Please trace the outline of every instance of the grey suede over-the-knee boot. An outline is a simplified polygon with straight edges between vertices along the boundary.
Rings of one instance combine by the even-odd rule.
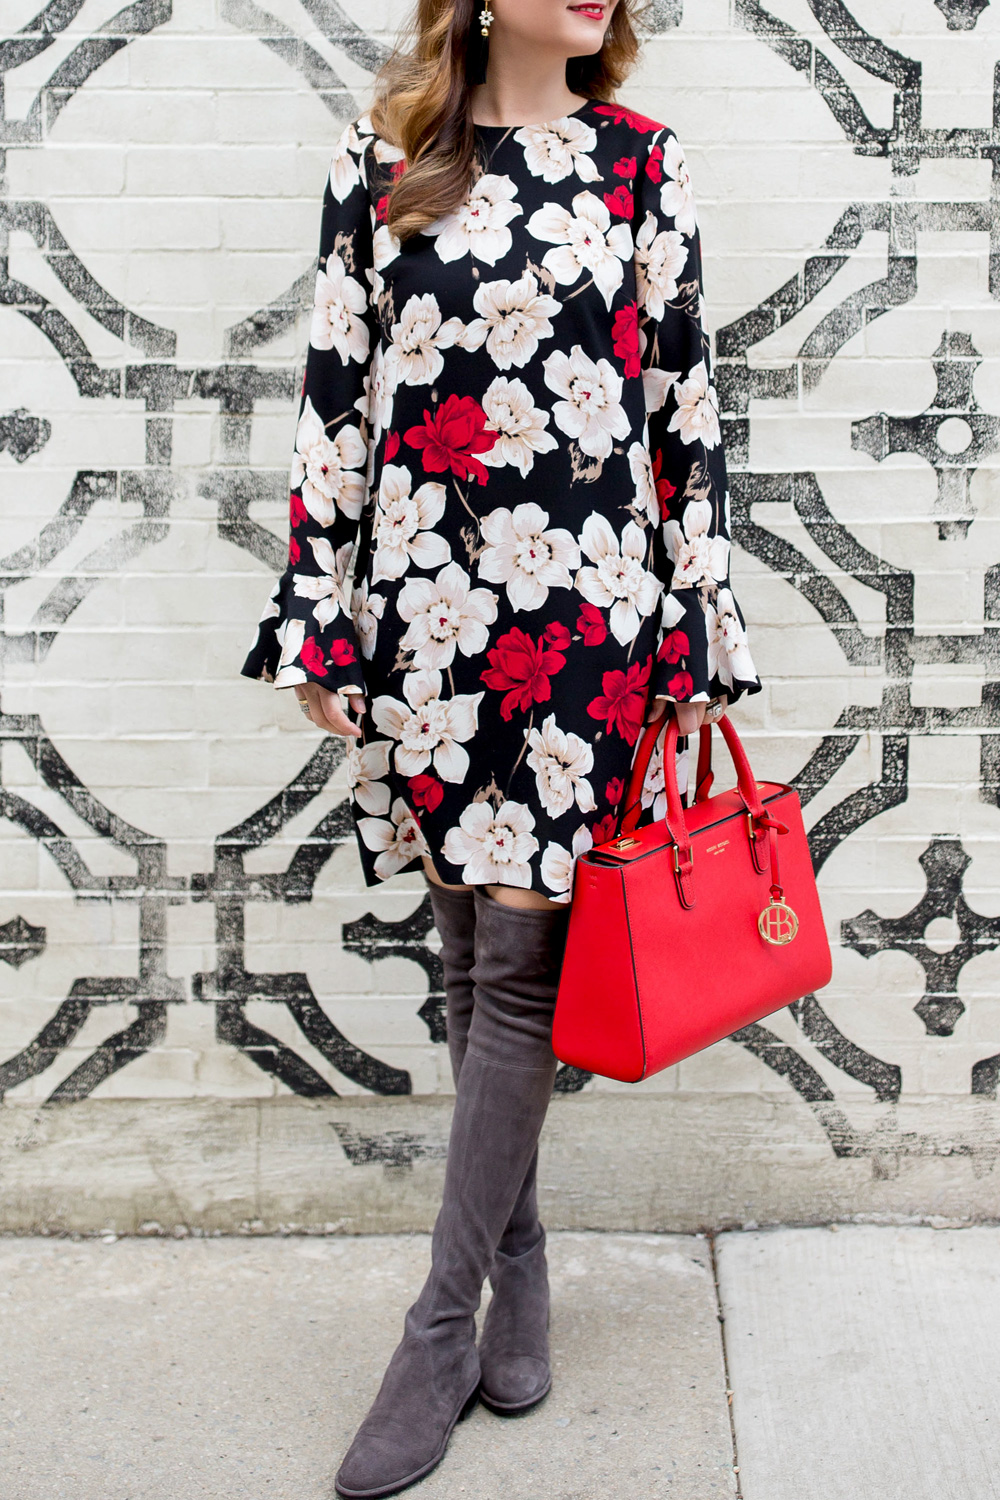
[[[493,1292],[480,1341],[481,1399],[499,1415],[518,1415],[538,1404],[552,1387],[548,1351],[549,1294],[544,1231],[539,1218],[536,1185],[538,1154],[536,1148],[488,1274]],[[475,954],[476,901],[473,890],[442,887],[429,882],[429,895],[441,944],[448,1041],[453,1077],[457,1088],[474,1006],[472,971]]]
[[[352,1500],[368,1500],[393,1494],[430,1472],[441,1459],[454,1425],[475,1400],[480,1382],[474,1316],[480,1302],[483,1283],[532,1161],[551,1093],[557,1063],[549,1040],[568,912],[515,909],[499,904],[477,889],[473,1012],[458,1081],[441,1207],[432,1236],[432,1269],[418,1298],[406,1314],[403,1339],[395,1351],[374,1404],[351,1445],[335,1481],[338,1493]]]
[[[457,889],[428,883],[429,895],[437,932],[441,940],[441,955],[446,1002],[446,1027],[452,1073],[456,1089],[466,1048],[474,1004],[472,972],[475,955],[476,903],[473,889]],[[541,1233],[536,1190],[537,1151],[533,1157],[497,1252],[507,1257],[517,1257],[537,1244]],[[496,1282],[491,1271],[491,1280],[496,1290]]]

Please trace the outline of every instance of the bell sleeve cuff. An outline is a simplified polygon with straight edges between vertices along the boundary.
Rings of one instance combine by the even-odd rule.
[[[749,649],[743,617],[731,590],[726,587],[711,592],[695,588],[668,591],[664,599],[661,637],[656,656],[651,695],[675,702],[706,702],[725,693],[730,706],[743,694],[761,690]]]
[[[348,693],[367,694],[357,637],[349,611],[328,592],[320,596],[318,609],[315,602],[323,580],[289,571],[275,585],[258,626],[257,636],[242,668],[243,676],[273,683],[276,688],[287,688],[310,681],[345,697]]]

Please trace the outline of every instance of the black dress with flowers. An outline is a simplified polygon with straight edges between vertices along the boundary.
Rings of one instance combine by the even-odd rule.
[[[272,593],[243,673],[285,687],[309,681],[366,694],[362,741],[350,745],[348,773],[365,879],[372,885],[431,857],[446,883],[529,885],[552,899],[568,900],[573,858],[610,835],[649,695],[690,702],[759,690],[740,612],[730,589],[726,475],[701,302],[700,252],[694,204],[680,146],[670,130],[618,105],[590,102],[557,121],[519,128],[478,127],[481,170],[460,208],[401,246],[384,223],[387,189],[404,164],[364,116],[348,127],[335,150],[325,194],[313,320],[292,465],[289,566]]]

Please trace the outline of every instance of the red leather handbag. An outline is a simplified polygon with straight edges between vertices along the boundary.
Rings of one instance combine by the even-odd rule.
[[[726,716],[718,722],[737,770],[737,788],[711,796],[711,727],[701,729],[696,799],[692,808],[682,806],[676,775],[677,723],[671,716],[664,742],[666,817],[638,828],[642,784],[663,720],[648,726],[636,752],[617,837],[580,855],[576,861],[567,942],[557,998],[552,1043],[558,1060],[627,1083],[640,1081],[830,982],[832,962],[797,793],[787,785],[756,782],[737,732]]]

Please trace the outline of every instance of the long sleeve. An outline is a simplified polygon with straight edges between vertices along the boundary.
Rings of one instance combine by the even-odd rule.
[[[357,636],[352,621],[348,571],[367,490],[369,376],[377,332],[369,294],[373,264],[373,230],[362,142],[353,123],[346,129],[335,150],[324,193],[318,265],[304,381],[300,399],[290,480],[289,562],[266,605],[242,674],[285,688],[311,680],[332,691],[366,691]]]
[[[649,450],[661,519],[654,551],[656,570],[664,584],[662,626],[650,694],[676,701],[702,701],[724,693],[732,700],[760,688],[748,647],[743,618],[729,584],[730,534],[726,472],[708,336],[704,328],[700,242],[689,178],[679,142],[667,128],[649,136],[649,151],[638,169],[634,221],[640,355],[646,398]]]

